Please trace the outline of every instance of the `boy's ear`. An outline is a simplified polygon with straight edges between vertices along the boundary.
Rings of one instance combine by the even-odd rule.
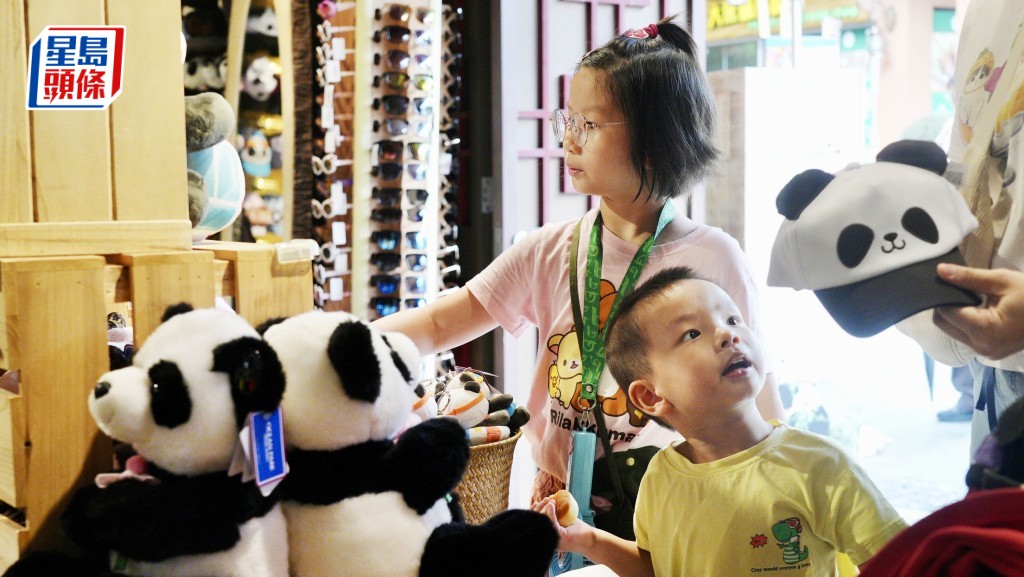
[[[663,398],[655,392],[652,384],[647,379],[639,379],[630,383],[628,390],[628,396],[635,406],[643,412],[649,415],[657,416],[657,412],[663,400]]]

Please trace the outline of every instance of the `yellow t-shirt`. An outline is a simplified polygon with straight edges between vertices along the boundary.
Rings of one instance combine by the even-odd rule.
[[[641,483],[634,522],[639,547],[651,552],[656,576],[667,577],[690,575],[738,576],[767,575],[837,576],[836,552],[846,553],[856,565],[864,562],[907,525],[860,467],[838,444],[828,438],[779,424],[766,440],[741,453],[710,463],[694,464],[669,446],[654,457]]]

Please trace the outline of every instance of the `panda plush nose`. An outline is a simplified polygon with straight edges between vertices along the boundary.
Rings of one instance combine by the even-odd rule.
[[[107,382],[100,382],[95,385],[93,393],[95,399],[99,399],[106,395],[111,389],[111,385]]]

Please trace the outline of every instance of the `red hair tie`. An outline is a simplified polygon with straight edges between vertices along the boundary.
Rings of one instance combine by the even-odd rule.
[[[629,29],[622,33],[622,36],[641,39],[646,38],[656,38],[658,35],[658,30],[657,25],[652,23],[640,29]]]

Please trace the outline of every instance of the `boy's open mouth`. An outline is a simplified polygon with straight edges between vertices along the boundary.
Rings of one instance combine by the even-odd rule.
[[[722,375],[726,375],[733,372],[749,368],[753,365],[746,357],[738,356],[732,360],[732,362],[723,370]]]

